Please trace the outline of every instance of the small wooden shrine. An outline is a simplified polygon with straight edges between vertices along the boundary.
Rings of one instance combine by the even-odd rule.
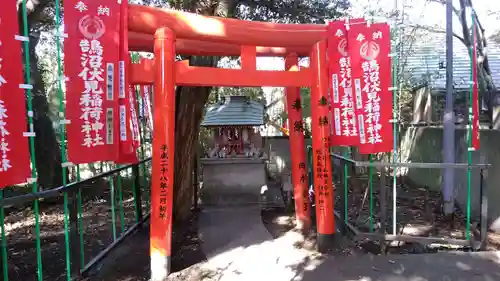
[[[249,201],[258,203],[261,188],[266,185],[265,165],[267,157],[263,150],[260,128],[264,123],[264,109],[263,105],[244,96],[225,96],[216,104],[208,108],[201,125],[210,130],[211,134],[208,147],[204,153],[204,157],[200,159],[203,171],[203,184],[199,194],[203,204],[215,204],[219,205],[236,204]]]
[[[208,158],[259,157],[263,156],[262,147],[262,138],[259,131],[260,126],[264,124],[264,108],[262,104],[250,100],[244,96],[226,96],[217,104],[208,108],[204,119],[200,126],[208,128],[211,132],[211,137],[209,141],[209,148],[204,155]]]

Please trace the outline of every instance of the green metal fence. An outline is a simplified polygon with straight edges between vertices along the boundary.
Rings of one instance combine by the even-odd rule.
[[[2,272],[3,280],[20,280],[30,276],[29,280],[70,280],[75,276],[86,273],[97,263],[107,255],[109,251],[143,223],[149,217],[149,194],[150,169],[149,165],[151,159],[147,158],[138,163],[115,168],[84,180],[76,181],[54,189],[11,197],[3,198],[0,202],[0,223],[2,227]],[[11,210],[15,208],[25,209],[29,205],[38,206],[30,216],[35,222],[35,234],[32,241],[19,241],[19,235],[14,235],[18,239],[10,239],[10,234],[16,231],[11,227],[10,232],[5,230],[5,226],[14,224],[8,221],[9,215],[5,215],[6,210]],[[48,236],[51,226],[57,228],[55,224],[44,226],[42,216],[64,215],[63,228],[56,232],[63,232],[64,238],[63,245],[57,243],[62,240]],[[62,258],[64,262],[64,269],[53,264],[59,263]],[[34,227],[30,225],[24,231],[28,232]],[[20,250],[25,253],[19,256],[15,253]],[[62,211],[55,206],[63,206]],[[44,274],[47,267],[48,274]],[[102,241],[102,237],[108,238]]]
[[[88,165],[74,165],[67,163],[66,144],[67,144],[65,103],[63,45],[61,1],[55,0],[54,20],[55,25],[48,36],[55,51],[54,58],[57,62],[56,82],[58,105],[57,120],[53,120],[57,125],[58,139],[61,150],[61,158],[62,186],[47,190],[40,190],[37,180],[35,137],[30,137],[29,142],[32,167],[31,181],[27,183],[26,187],[18,186],[0,190],[0,214],[1,240],[0,249],[1,275],[3,281],[16,280],[71,280],[73,277],[88,273],[110,250],[142,224],[149,215],[149,209],[151,166],[151,133],[143,114],[139,121],[141,143],[138,153],[141,160],[137,163],[123,166],[115,165],[111,163],[92,163]],[[25,83],[33,85],[32,69],[39,66],[31,64],[30,39],[22,42],[25,71]],[[21,0],[20,5],[21,35],[29,39],[31,30],[28,18],[27,0]],[[29,88],[25,91],[30,132],[34,132],[34,124],[33,89]],[[143,105],[136,88],[138,107]]]
[[[345,234],[349,234],[357,240],[377,240],[383,251],[387,250],[387,241],[403,241],[425,245],[437,244],[454,248],[459,247],[474,250],[482,250],[486,248],[487,242],[487,206],[486,187],[483,183],[483,172],[489,168],[491,164],[453,163],[419,163],[375,162],[375,155],[369,155],[369,161],[361,161],[353,159],[349,148],[344,148],[343,154],[331,151],[331,156],[335,194],[335,218],[343,223],[336,223]],[[390,204],[392,197],[392,202],[397,202],[401,195],[389,189],[391,184],[386,179],[392,171],[393,182],[397,182],[400,187],[404,179],[398,177],[394,171],[400,167],[419,169],[438,169],[451,168],[460,170],[475,171],[479,174],[479,181],[477,185],[480,194],[479,203],[481,211],[479,219],[473,220],[470,215],[471,195],[469,191],[467,196],[464,221],[463,226],[458,226],[458,231],[463,232],[463,237],[459,238],[428,234],[414,235],[403,235],[404,225],[415,223],[407,218],[391,218],[388,211],[392,207],[399,208],[397,204]],[[313,175],[312,147],[307,145],[307,155],[310,185],[314,184]],[[481,226],[474,235],[471,229],[473,222]],[[349,175],[349,172],[352,168],[365,170]],[[359,186],[355,187],[350,179],[356,179]],[[423,188],[409,185],[408,189],[421,189]],[[356,194],[355,189],[364,190],[361,194]],[[415,207],[431,209],[429,205]],[[390,233],[389,228],[396,229],[396,233]],[[360,216],[366,219],[359,220]],[[361,196],[361,200],[356,200]]]

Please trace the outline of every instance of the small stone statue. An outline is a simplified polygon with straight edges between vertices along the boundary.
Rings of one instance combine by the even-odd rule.
[[[221,149],[220,149],[218,154],[219,158],[226,158],[228,153],[228,150],[226,146],[225,146]]]

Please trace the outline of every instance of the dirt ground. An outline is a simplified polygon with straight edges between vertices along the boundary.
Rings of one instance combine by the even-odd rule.
[[[91,275],[84,279],[87,281],[143,281],[149,280],[150,272],[149,241],[149,228],[147,224],[139,231],[130,237],[118,248],[98,267],[98,271],[91,272]],[[193,265],[206,260],[205,256],[201,249],[198,237],[197,221],[198,217],[194,212],[192,218],[182,226],[174,226],[173,240],[172,243],[173,247],[172,266],[172,272],[177,272],[185,269]]]
[[[453,218],[447,218],[442,215],[441,193],[429,190],[415,185],[405,179],[398,179],[396,187],[397,197],[396,201],[397,205],[396,213],[398,234],[405,234],[426,237],[442,237],[458,239],[466,239],[466,215],[457,208]],[[348,210],[349,222],[363,231],[370,231],[369,208],[369,193],[367,190],[368,183],[366,179],[350,185],[348,196]],[[377,231],[380,227],[381,200],[379,179],[375,179],[373,185],[373,229]],[[392,229],[393,200],[392,195],[392,178],[386,178],[387,186],[387,229]],[[496,250],[500,249],[500,235],[496,233],[490,232],[488,245],[490,250]],[[471,237],[477,241],[479,240],[479,222],[471,219]],[[336,206],[341,206],[340,189],[344,186],[339,184],[337,189]],[[392,230],[387,232],[392,234]]]
[[[33,206],[28,207],[7,209],[5,223],[7,242],[9,273],[9,280],[36,280],[37,269],[35,221]],[[40,202],[40,226],[42,273],[44,280],[66,280],[66,260],[63,201],[62,197],[49,203],[45,202]],[[111,204],[109,187],[104,186],[98,193],[85,191],[83,193],[82,209],[83,237],[84,248],[83,255],[84,261],[88,262],[114,240],[113,236]],[[116,204],[115,215],[116,236],[135,223],[134,203],[132,193],[124,188],[123,193],[123,210]],[[116,202],[120,202],[117,189],[115,193]],[[72,261],[74,268],[76,268],[77,261]],[[123,211],[123,231],[121,216]],[[144,203],[143,209],[147,208]]]
[[[425,237],[442,237],[458,239],[465,239],[466,225],[466,216],[458,209],[451,220],[443,216],[441,210],[441,193],[417,187],[404,179],[397,179],[397,224],[398,234],[404,234]],[[350,181],[347,201],[349,222],[364,232],[370,232],[369,207],[368,179],[363,178],[355,182]],[[263,221],[270,233],[276,237],[293,228],[295,221],[293,212],[276,209],[263,210]],[[347,255],[365,253],[380,254],[380,248],[376,243],[370,242],[354,243],[349,243],[341,245],[344,249],[342,253]],[[379,215],[381,210],[380,197],[380,183],[378,178],[374,177],[373,186],[373,231],[379,231],[381,219]],[[423,253],[434,252],[438,250],[426,248],[419,244],[408,243],[398,248],[389,248],[389,252],[394,254]],[[391,233],[392,225],[392,178],[387,178],[386,182],[391,182],[387,184],[387,225],[388,233]],[[500,233],[488,232],[488,250],[493,251],[500,250]],[[341,188],[343,188],[343,184],[336,182],[336,210],[340,211],[342,200]],[[472,219],[471,236],[479,241],[479,223]]]
[[[37,265],[35,237],[35,218],[32,206],[6,209],[5,227],[7,240],[9,280],[21,280],[26,281],[37,280]],[[143,228],[135,234],[127,238],[116,251],[111,252],[103,264],[98,264],[87,273],[89,280],[143,280],[143,276],[149,276],[149,223],[145,222]],[[63,202],[61,197],[51,202],[40,202],[40,231],[42,255],[41,256],[43,280],[58,281],[66,280],[66,261]],[[110,190],[107,184],[100,183],[102,188],[83,189],[83,224],[84,260],[86,264],[115,239],[113,234]],[[182,269],[205,258],[199,247],[197,232],[197,216],[193,213],[193,218],[183,226],[175,226],[173,237],[174,253],[172,265],[174,271]],[[127,187],[127,183],[122,182],[123,190],[123,231],[121,222],[122,212],[117,203],[115,207],[115,214],[116,236],[119,237],[121,232],[125,231],[136,222],[133,195],[131,189]],[[119,194],[115,184],[115,200],[119,203]],[[143,200],[143,213],[147,213],[147,201]],[[111,267],[104,266],[110,262],[114,262]],[[110,272],[107,268],[113,268],[115,272]],[[126,279],[132,275],[135,279]],[[130,253],[133,253],[134,258],[130,258]],[[148,194],[143,194],[145,200]]]
[[[440,194],[413,187],[409,184],[398,182],[398,228],[403,230],[413,228],[425,230],[415,235],[427,236],[431,235],[458,238],[464,237],[465,221],[463,214],[456,212],[452,225],[440,215]],[[36,280],[37,269],[33,209],[30,207],[22,209],[8,209],[5,224],[7,239],[9,280]],[[142,230],[130,237],[100,265],[90,271],[87,280],[94,281],[109,281],[146,280],[149,275],[149,235],[147,221]],[[43,272],[44,280],[66,280],[64,220],[62,204],[42,203],[40,209],[40,224]],[[99,193],[84,193],[83,215],[84,235],[84,258],[87,263],[113,241],[112,219],[109,188],[103,187]],[[198,238],[197,221],[197,214],[194,212],[192,219],[183,225],[174,226],[172,271],[176,272],[205,260]],[[348,199],[349,207],[349,221],[362,229],[368,230],[368,198],[363,206],[362,211],[358,212],[364,195],[366,182],[360,181],[361,189],[350,188]],[[269,209],[262,213],[263,222],[274,237],[278,237],[294,227],[294,214],[277,209]],[[377,245],[344,242],[333,255],[357,255],[376,252]],[[123,202],[124,227],[126,229],[135,223],[134,201],[131,192],[124,189]],[[499,234],[489,233],[489,250],[500,250],[500,238]],[[378,214],[380,210],[378,183],[374,183],[374,213]],[[119,207],[115,211],[117,237],[122,232]],[[413,248],[403,250],[402,253],[421,253],[421,248]],[[340,196],[337,196],[336,206],[340,206]],[[376,215],[374,219],[376,228],[379,219]],[[142,210],[148,210],[145,202]],[[389,207],[388,214],[393,213]],[[390,197],[387,202],[392,202]],[[314,236],[309,240],[314,241]]]

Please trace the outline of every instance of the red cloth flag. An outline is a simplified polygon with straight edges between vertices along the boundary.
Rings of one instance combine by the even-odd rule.
[[[134,163],[138,161],[134,139],[134,131],[131,124],[133,119],[132,114],[131,99],[133,99],[133,90],[129,82],[129,78],[128,67],[131,62],[128,49],[128,2],[123,0],[120,9],[121,13],[120,24],[120,31],[119,78],[119,95],[118,99],[119,107],[119,117],[120,147],[119,158],[116,163],[123,164]]]
[[[390,29],[388,24],[384,23],[376,23],[371,25],[363,24],[353,24],[348,34],[349,50],[351,57],[352,74],[355,97],[355,108],[357,117],[360,142],[360,153],[365,154],[371,154],[392,151],[393,139],[391,122],[392,114],[392,95],[390,88],[392,84],[390,50]]]
[[[136,95],[136,91],[137,87],[135,86],[131,86],[130,88],[129,103],[131,119],[131,129],[134,148],[136,151],[140,144],[139,122],[139,118],[137,112],[138,107],[138,103]]]
[[[352,86],[351,71],[351,60],[348,51],[348,42],[347,34],[349,31],[345,25],[349,26],[347,22],[343,21],[334,21],[329,24],[328,29],[328,53],[330,85],[330,96],[332,133],[330,145],[337,146],[344,146],[359,145],[359,140],[358,131],[354,106],[354,98]],[[352,19],[351,23],[358,23],[364,21],[363,19]]]
[[[151,91],[152,87],[150,86],[144,85],[146,86],[142,86],[143,90],[143,97],[144,117],[146,121],[148,129],[152,131],[153,127],[153,118],[151,108]]]
[[[115,120],[118,116],[116,111],[117,99],[115,92],[117,81],[118,48],[120,7],[117,1],[107,0],[81,0],[77,2],[71,1],[65,1],[65,27],[69,37],[64,41],[65,49],[65,72],[69,80],[67,84],[67,101],[66,116],[71,123],[67,126],[68,144],[68,161],[77,164],[88,163],[100,161],[112,161],[116,160],[118,149],[117,129]]]
[[[24,83],[23,76],[23,68],[21,50],[21,43],[15,38],[18,33],[17,1],[6,1],[0,10],[0,153],[1,157],[0,164],[0,189],[7,186],[26,182],[31,173],[28,137],[24,136],[27,127],[26,108],[24,91],[20,85]]]

